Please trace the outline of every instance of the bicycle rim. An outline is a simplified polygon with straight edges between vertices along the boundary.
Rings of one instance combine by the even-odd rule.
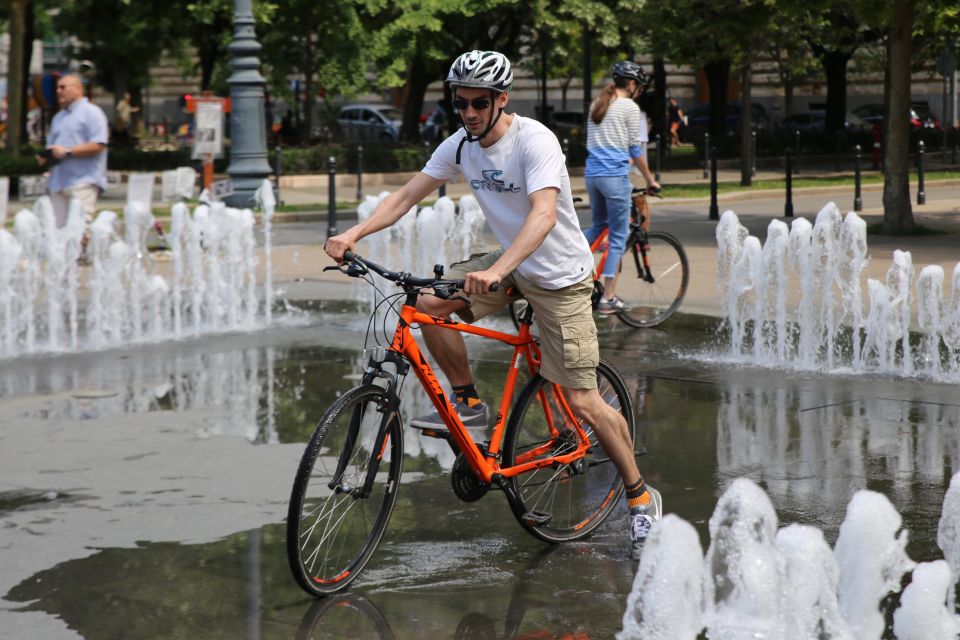
[[[288,559],[296,581],[304,590],[315,596],[333,593],[344,588],[356,578],[375,550],[387,525],[396,500],[402,465],[402,430],[398,419],[393,417],[387,427],[388,438],[382,450],[380,466],[369,496],[361,498],[349,490],[362,488],[373,453],[374,443],[383,415],[385,390],[374,385],[366,385],[352,390],[342,396],[323,416],[303,455],[292,490],[287,521],[287,545]],[[337,488],[348,492],[332,490],[330,486],[342,455],[347,463]],[[357,436],[353,445],[349,446],[351,421],[356,425]]]
[[[679,241],[669,234],[651,231],[648,235],[649,247],[645,251],[653,282],[648,282],[646,271],[642,268],[643,258],[635,236],[631,236],[630,245],[621,262],[622,271],[617,281],[616,294],[624,303],[625,309],[618,314],[619,318],[630,326],[641,328],[657,326],[674,314],[681,304],[686,293],[689,277],[689,269],[687,257]],[[637,259],[642,266],[638,273]]]
[[[583,426],[590,439],[590,447],[580,465],[551,465],[513,477],[510,481],[521,513],[536,512],[549,515],[549,523],[535,524],[518,515],[519,522],[534,536],[549,542],[561,542],[575,540],[586,536],[604,521],[616,506],[624,487],[617,469],[600,445],[595,433],[587,424]],[[538,375],[525,388],[512,411],[505,438],[504,466],[509,467],[532,458],[556,455],[575,449],[578,444],[570,436],[570,419],[560,407],[557,388]],[[610,365],[601,362],[597,369],[599,391],[606,402],[620,412],[626,420],[632,439],[635,435],[635,424],[629,395],[621,379]]]

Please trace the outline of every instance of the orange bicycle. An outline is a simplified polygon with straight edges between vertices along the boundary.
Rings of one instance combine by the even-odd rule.
[[[649,206],[646,201],[647,194],[659,197],[659,191],[649,193],[647,189],[633,188],[630,227],[616,285],[616,294],[624,303],[624,309],[615,314],[625,323],[635,328],[647,328],[659,325],[675,313],[683,301],[689,281],[689,266],[687,256],[679,240],[669,233],[647,230],[649,218]],[[609,253],[608,230],[604,229],[591,245],[595,258],[593,305],[597,306],[603,293],[602,273]],[[519,327],[519,318],[526,306],[525,301],[514,301],[509,308],[515,326]]]
[[[398,392],[411,368],[447,426],[445,430],[422,429],[422,434],[445,439],[457,455],[451,473],[454,493],[465,502],[480,500],[490,489],[502,489],[519,524],[537,538],[552,543],[576,540],[588,535],[611,514],[624,488],[616,467],[603,451],[592,428],[574,416],[560,387],[539,376],[540,351],[530,332],[532,308],[525,310],[516,335],[423,314],[414,308],[420,294],[449,299],[463,287],[463,281],[443,280],[439,264],[433,278],[420,278],[404,272],[393,272],[347,251],[340,267],[327,267],[372,282],[371,271],[400,286],[404,292],[385,297],[381,305],[403,300],[390,346],[372,347],[361,384],[342,395],[324,414],[306,448],[297,471],[289,505],[286,536],[288,560],[297,583],[309,594],[319,596],[341,591],[357,577],[379,545],[396,502],[403,461],[403,431]],[[420,349],[410,327],[432,325],[504,342],[514,348],[490,441],[476,442],[461,421]],[[615,369],[603,361],[596,370],[600,395],[625,417],[632,439],[636,429],[629,393]],[[532,377],[513,403],[513,393],[523,365]]]

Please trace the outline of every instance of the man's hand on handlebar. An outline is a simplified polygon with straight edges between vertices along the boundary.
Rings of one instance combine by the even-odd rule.
[[[464,292],[469,295],[475,295],[484,294],[496,289],[501,279],[500,275],[490,270],[486,270],[466,274]]]
[[[328,255],[339,263],[343,261],[343,256],[346,251],[353,251],[354,243],[346,234],[341,234],[327,239],[323,249]]]

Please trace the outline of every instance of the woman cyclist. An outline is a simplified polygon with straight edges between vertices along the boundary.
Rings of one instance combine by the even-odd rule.
[[[655,180],[648,167],[645,147],[648,139],[646,117],[635,101],[650,82],[639,65],[631,61],[619,61],[613,67],[613,83],[607,86],[591,106],[588,120],[587,137],[586,185],[593,215],[593,225],[584,232],[590,244],[608,227],[609,255],[604,267],[604,294],[596,310],[602,314],[615,314],[624,308],[624,303],[615,296],[616,278],[628,235],[632,185],[630,178],[631,163],[637,167],[646,181],[648,189],[657,190],[660,186]]]

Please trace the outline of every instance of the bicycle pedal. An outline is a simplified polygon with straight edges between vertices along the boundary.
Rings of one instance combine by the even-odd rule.
[[[421,434],[427,437],[431,437],[451,441],[452,437],[449,431],[445,429],[427,427],[423,427],[415,425],[409,425],[414,429],[420,430]]]
[[[634,451],[634,453],[635,457],[639,457],[647,454],[648,452],[646,448],[644,447],[640,447]]]
[[[532,510],[523,514],[522,519],[523,523],[528,526],[543,526],[547,525],[552,521],[553,515],[551,514],[534,510]]]

